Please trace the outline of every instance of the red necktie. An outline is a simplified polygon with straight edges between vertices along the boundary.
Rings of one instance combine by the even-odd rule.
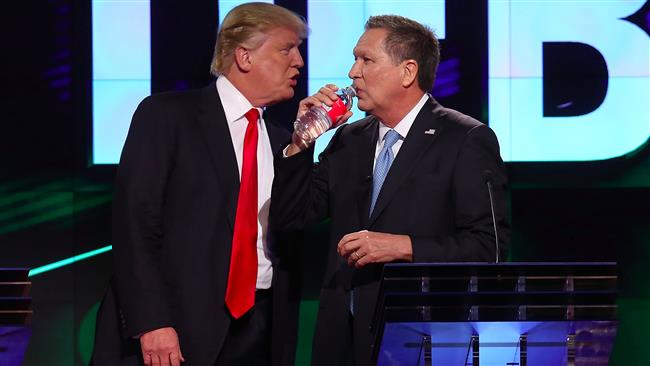
[[[254,108],[245,114],[248,122],[244,140],[243,156],[240,187],[237,206],[228,279],[225,302],[232,316],[236,319],[240,317],[253,307],[255,300],[255,294],[257,275],[257,254],[258,182],[257,159],[258,129],[257,123],[259,118],[259,111]]]

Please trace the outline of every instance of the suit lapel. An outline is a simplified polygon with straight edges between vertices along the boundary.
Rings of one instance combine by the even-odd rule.
[[[362,223],[362,227],[366,227],[369,217],[369,213],[372,188],[373,165],[378,135],[378,120],[372,116],[368,123],[362,129],[359,137],[360,141],[356,144],[358,160],[358,167],[359,177],[361,181],[359,185],[359,190],[357,194],[359,214],[359,222]]]
[[[434,109],[441,107],[436,102],[431,99],[424,104],[424,105],[418,114],[405,139],[389,171],[383,184],[372,214],[368,222],[368,226],[372,225],[391,200],[403,182],[417,163],[420,157],[436,139],[439,134],[442,133],[442,126],[437,120],[435,116]]]
[[[272,151],[274,156],[285,146],[289,143],[290,133],[286,130],[274,124],[271,120],[269,114],[265,110],[263,117],[265,124],[266,129],[269,136],[270,143]]]
[[[240,182],[239,175],[239,171],[232,141],[225,114],[218,94],[216,89],[216,85],[214,83],[203,89],[201,109],[198,116],[198,121],[202,131],[202,135],[218,178],[221,184],[224,188],[224,196],[227,201],[227,205],[226,210],[228,219],[232,230],[234,227],[234,223]]]

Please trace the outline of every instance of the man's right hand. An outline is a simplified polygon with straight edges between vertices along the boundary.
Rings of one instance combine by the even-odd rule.
[[[181,362],[185,362],[180,349],[178,337],[176,331],[171,326],[150,331],[145,333],[140,337],[141,349],[143,354],[144,364],[148,366],[179,366]]]
[[[333,84],[328,84],[318,90],[319,91],[312,95],[307,97],[300,101],[298,109],[296,118],[299,118],[307,112],[311,107],[316,106],[320,106],[324,104],[330,106],[339,98],[336,92],[339,88]]]
[[[320,88],[318,92],[301,100],[299,104],[297,115],[297,119],[306,113],[311,107],[325,105],[330,106],[339,98],[336,92],[339,88],[333,84],[328,84],[325,86]],[[293,142],[288,147],[285,153],[287,157],[294,155],[302,151],[305,147],[297,143]],[[352,115],[352,111],[347,111],[344,115],[338,118],[334,126],[338,126],[348,120]],[[293,136],[294,140],[297,136]]]

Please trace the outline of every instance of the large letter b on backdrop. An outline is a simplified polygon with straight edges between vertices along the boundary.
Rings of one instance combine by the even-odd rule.
[[[490,125],[498,135],[504,159],[508,161],[580,161],[605,159],[620,156],[637,148],[650,137],[650,39],[643,29],[623,19],[637,11],[645,2],[623,0],[602,2],[584,1],[489,1],[489,107]]]

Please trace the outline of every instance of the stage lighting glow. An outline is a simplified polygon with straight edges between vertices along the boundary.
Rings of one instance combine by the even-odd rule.
[[[112,245],[104,247],[61,260],[42,266],[33,269],[29,271],[28,277],[32,277],[49,271],[69,265],[79,261],[87,259],[92,257],[112,250]]]

